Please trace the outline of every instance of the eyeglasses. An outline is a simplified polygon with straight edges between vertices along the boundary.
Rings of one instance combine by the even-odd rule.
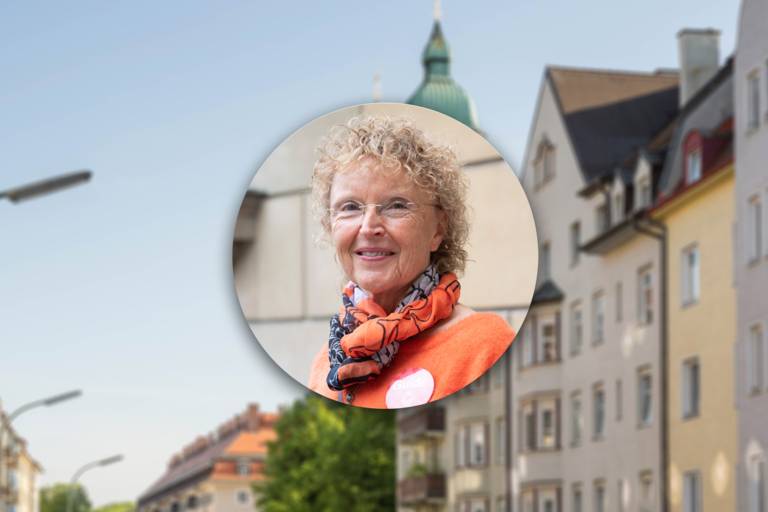
[[[407,218],[413,215],[422,206],[431,206],[440,207],[435,204],[421,204],[403,199],[396,198],[383,203],[362,203],[358,201],[349,200],[342,203],[337,207],[329,210],[331,215],[332,221],[360,221],[364,216],[368,207],[375,207],[376,214],[384,219],[391,220],[398,220]]]

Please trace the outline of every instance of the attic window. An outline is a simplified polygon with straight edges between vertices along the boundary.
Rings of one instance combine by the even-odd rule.
[[[637,205],[638,209],[646,208],[651,206],[651,187],[649,178],[646,176],[638,181],[637,190]]]
[[[617,223],[623,220],[625,209],[624,196],[623,189],[614,194],[613,202],[614,204],[613,220]]]
[[[535,158],[533,163],[534,171],[534,184],[536,188],[540,187],[549,181],[554,178],[555,168],[555,146],[545,137],[538,145]]]
[[[702,173],[702,139],[699,132],[694,130],[687,137],[684,144],[685,164],[685,180],[686,184],[691,184],[696,182],[701,179]]]

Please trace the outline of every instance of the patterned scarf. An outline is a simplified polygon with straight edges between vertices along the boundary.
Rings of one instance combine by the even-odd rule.
[[[455,275],[450,272],[440,276],[434,266],[430,265],[411,285],[408,291],[393,313],[389,314],[369,297],[367,293],[351,281],[342,293],[343,305],[338,315],[333,315],[330,321],[329,350],[330,369],[327,379],[328,388],[339,391],[350,386],[374,379],[395,358],[401,342],[431,327],[441,320],[451,315],[460,295],[460,285]]]

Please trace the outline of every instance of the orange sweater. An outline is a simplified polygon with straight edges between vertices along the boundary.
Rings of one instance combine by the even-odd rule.
[[[352,387],[352,405],[373,408],[386,408],[385,396],[391,384],[412,370],[425,369],[434,377],[434,389],[428,401],[438,400],[461,389],[481,376],[497,361],[510,345],[516,334],[502,318],[492,313],[477,313],[467,317],[444,330],[433,334],[428,330],[401,343],[398,353],[393,362],[375,380]],[[340,400],[340,392],[329,389],[325,381],[329,370],[328,349],[327,343],[314,359],[309,380],[309,389],[334,400]]]

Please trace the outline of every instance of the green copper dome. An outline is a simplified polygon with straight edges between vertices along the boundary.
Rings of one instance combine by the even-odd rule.
[[[473,129],[478,130],[478,125],[473,102],[466,92],[451,77],[449,72],[450,56],[448,46],[444,38],[439,21],[436,20],[428,43],[423,52],[422,59],[425,72],[424,79],[417,90],[412,94],[407,103],[433,109],[456,119]]]

